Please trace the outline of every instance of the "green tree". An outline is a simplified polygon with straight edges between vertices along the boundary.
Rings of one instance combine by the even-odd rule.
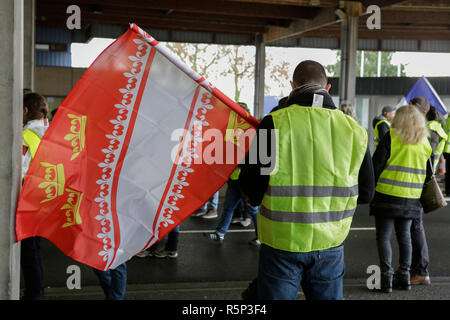
[[[168,48],[174,53],[185,63],[189,66],[195,71],[199,74],[208,78],[208,73],[213,66],[217,65],[219,61],[223,56],[224,52],[220,50],[220,46],[212,46],[205,44],[183,43],[167,43],[166,46]]]
[[[181,43],[166,43],[166,46],[184,62],[194,70],[201,75],[212,81],[219,76],[226,77],[230,76],[233,87],[234,93],[232,94],[234,101],[240,101],[242,89],[246,86],[253,83],[255,68],[255,62],[254,55],[251,48],[243,46],[229,45],[215,45],[203,44]],[[275,62],[275,58],[268,53],[266,56],[265,66],[266,76],[272,80],[271,85],[276,87],[270,88],[266,80],[265,93],[267,94],[272,91],[280,90],[282,96],[285,94],[283,90],[289,82],[289,74],[290,62],[285,61]]]
[[[273,57],[269,55],[266,55],[266,60],[265,64],[266,70],[266,78],[267,74],[274,83],[275,88],[268,86],[266,80],[265,90],[265,94],[270,94],[270,92],[276,92],[276,90],[279,90],[281,96],[285,96],[284,90],[289,82],[290,77],[289,73],[290,67],[290,62],[286,61],[282,61],[276,64]]]
[[[377,77],[378,65],[378,51],[364,51],[364,64],[363,77]],[[392,64],[392,60],[393,52],[381,52],[381,64],[380,77],[393,77],[397,76],[399,66]],[[329,65],[325,67],[329,75],[333,77],[339,77],[340,73],[341,65],[341,51],[336,51],[337,59],[337,63],[333,65]],[[356,74],[359,78],[361,67],[361,51],[357,51],[357,63]],[[405,76],[405,65],[401,64],[400,67],[400,76]]]
[[[244,51],[244,47],[236,45],[231,46],[223,46],[223,52],[225,53],[226,65],[225,63],[226,68],[222,70],[221,75],[224,76],[232,76],[234,87],[234,101],[240,101],[240,96],[243,86],[243,84],[246,80],[247,82],[253,77],[255,69],[255,63],[254,59],[250,59],[246,55]]]

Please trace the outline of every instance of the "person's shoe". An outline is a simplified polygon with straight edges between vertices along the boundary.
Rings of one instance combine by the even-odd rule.
[[[380,283],[380,289],[375,289],[375,292],[386,293],[392,293],[392,285],[393,279],[392,281],[392,276],[383,276],[382,274]]]
[[[250,218],[246,218],[246,219],[240,221],[240,224],[244,227],[248,227],[251,223],[252,220]]]
[[[389,288],[382,288],[381,291],[383,293],[392,293],[393,289],[392,291],[392,287],[387,287]]]
[[[216,242],[219,244],[222,244],[224,240],[224,236],[219,235],[217,232],[213,232],[209,233],[203,233],[203,236],[206,237],[206,238]]]
[[[231,222],[231,224],[240,224],[242,220],[242,218],[233,218]]]
[[[392,287],[382,287],[379,289],[373,289],[372,288],[373,292],[380,293],[392,293],[393,290]]]
[[[206,219],[210,219],[217,218],[218,216],[217,209],[210,209],[206,214],[201,216],[202,218]]]
[[[408,291],[411,290],[411,285],[405,284],[401,285],[403,284],[398,284],[393,286],[395,287],[393,288],[400,290],[404,290]]]
[[[144,258],[148,257],[152,255],[149,251],[146,250],[141,252],[135,255],[137,256],[135,257]]]
[[[173,251],[163,250],[162,251],[158,251],[153,254],[154,257],[159,258],[177,258],[178,254],[177,251]]]
[[[204,215],[208,212],[207,211],[202,209],[198,209],[198,210],[194,212],[191,216],[195,217],[199,217]]]
[[[394,279],[393,283],[393,287],[394,289],[405,290],[411,290],[411,285],[410,281],[403,279]]]
[[[412,275],[410,281],[410,283],[414,285],[415,284],[429,285],[431,284],[430,277],[428,276]]]
[[[260,246],[261,244],[261,242],[257,239],[259,238],[255,238],[251,240],[248,242],[250,245],[256,246]]]

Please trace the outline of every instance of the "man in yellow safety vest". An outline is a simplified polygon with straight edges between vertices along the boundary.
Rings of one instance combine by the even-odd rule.
[[[385,106],[382,110],[382,114],[374,119],[373,122],[374,132],[375,148],[386,133],[388,133],[390,129],[390,123],[394,117],[395,115],[395,108],[390,106]]]
[[[262,120],[238,180],[251,205],[259,205],[258,222],[258,236],[261,243],[257,289],[259,299],[296,299],[300,283],[307,299],[343,299],[342,281],[344,274],[343,243],[348,234],[357,203],[370,203],[374,193],[374,178],[366,132],[354,119],[337,109],[328,93],[329,85],[323,65],[307,59],[296,67],[291,84],[293,89],[284,106],[277,107]],[[267,150],[271,150],[269,163],[258,160],[256,164],[249,161],[251,152],[261,152],[263,141],[267,141]]]

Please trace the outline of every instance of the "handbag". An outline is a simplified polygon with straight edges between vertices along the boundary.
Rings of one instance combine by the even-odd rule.
[[[439,186],[433,171],[430,159],[428,164],[429,164],[433,173],[429,181],[424,185],[421,196],[420,201],[423,207],[424,213],[429,213],[436,210],[441,208],[447,206],[447,203]]]

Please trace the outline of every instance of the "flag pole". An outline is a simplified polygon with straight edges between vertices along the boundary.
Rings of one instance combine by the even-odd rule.
[[[244,109],[218,89],[206,79],[193,70],[187,65],[177,56],[172,53],[169,49],[160,43],[150,35],[134,23],[130,23],[130,29],[139,35],[149,44],[153,47],[181,70],[192,79],[219,99],[234,111],[250,123],[257,128],[259,125],[259,121],[251,115],[247,113]]]

